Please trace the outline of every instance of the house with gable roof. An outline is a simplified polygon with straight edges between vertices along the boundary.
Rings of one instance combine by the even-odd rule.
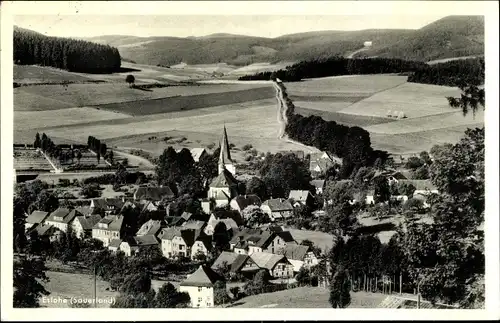
[[[250,258],[259,268],[268,270],[271,277],[276,278],[283,278],[285,279],[294,277],[294,267],[292,263],[283,255],[279,255],[265,252],[255,252],[250,255],[249,254]]]
[[[217,219],[214,214],[211,214],[211,215],[204,229],[204,233],[209,236],[213,235],[215,227],[216,227],[218,223],[223,222],[226,227],[227,231],[231,231],[231,236],[238,231],[239,228],[237,224],[234,220],[234,219],[229,218],[223,219]]]
[[[213,247],[212,242],[212,237],[207,235],[201,234],[196,239],[191,248],[191,259],[195,259],[198,255],[202,254],[206,257],[208,257],[212,251]]]
[[[238,254],[233,252],[223,251],[215,261],[211,268],[215,270],[223,269],[220,267],[229,266],[230,275],[242,274],[247,277],[251,277],[260,269],[250,258],[250,256],[242,254]]]
[[[90,208],[92,209],[92,213],[96,212],[99,210],[103,210],[106,215],[119,213],[122,209],[125,203],[125,198],[96,198],[91,200]]]
[[[157,238],[153,235],[144,235],[131,237],[126,238],[120,243],[119,250],[123,252],[126,256],[130,256],[138,254],[143,248],[150,246],[158,246],[158,242]]]
[[[63,232],[67,232],[69,227],[77,215],[81,215],[75,210],[73,210],[66,208],[62,208],[60,207],[51,213],[45,221],[45,223],[53,226]]]
[[[285,256],[290,262],[293,266],[294,272],[298,272],[302,267],[309,268],[313,266],[318,264],[318,259],[310,249],[309,246],[302,245],[296,244],[288,244],[283,250],[278,253]]]
[[[328,169],[332,167],[335,163],[339,163],[339,161],[338,160],[334,160],[329,154],[325,152],[320,153],[311,154],[310,157],[310,164],[309,169],[313,178],[323,175],[328,171]]]
[[[33,228],[44,223],[49,216],[49,212],[40,211],[36,210],[31,213],[26,219],[25,226],[25,230],[27,230]]]
[[[180,292],[185,292],[189,294],[191,301],[191,307],[196,308],[209,308],[214,307],[214,286],[217,281],[224,281],[224,278],[209,267],[202,264],[194,273],[190,275],[181,283],[179,288]]]
[[[156,236],[160,231],[162,227],[162,222],[159,220],[154,220],[150,219],[150,220],[144,223],[137,232],[135,236],[142,236],[149,235]]]
[[[313,180],[309,183],[315,188],[315,193],[318,194],[322,194],[325,186],[325,180],[321,180],[315,179],[317,180]]]
[[[291,190],[289,194],[289,200],[294,203],[293,204],[294,207],[305,206],[311,206],[314,202],[314,198],[310,192],[311,191],[305,190]]]
[[[96,224],[103,218],[98,214],[95,214],[87,216],[82,215],[80,216],[76,216],[72,224],[72,228],[78,238],[81,239],[92,237],[92,230],[95,224]]]
[[[176,257],[192,257],[192,248],[196,241],[202,241],[203,246],[197,244],[196,253],[199,250],[204,251],[203,245],[208,252],[209,247],[206,247],[202,227],[198,228],[194,228],[189,226],[187,227],[175,227],[165,228],[159,233],[158,237],[161,241],[161,249],[163,256],[170,259]]]
[[[268,214],[272,221],[279,219],[287,218],[293,215],[293,208],[292,204],[288,200],[281,198],[274,199],[270,199],[262,203],[261,209],[264,213]]]
[[[124,217],[120,215],[107,215],[98,222],[92,229],[92,238],[102,241],[104,246],[107,247],[112,239],[121,239],[122,237],[123,221]]]
[[[237,211],[241,213],[242,210],[251,205],[255,205],[260,207],[262,203],[260,198],[256,195],[255,194],[251,194],[249,195],[239,195],[233,198],[230,202],[230,208]]]

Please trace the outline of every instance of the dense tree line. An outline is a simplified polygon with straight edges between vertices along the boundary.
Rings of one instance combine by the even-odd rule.
[[[113,154],[112,150],[108,151],[107,146],[106,144],[102,142],[98,139],[92,136],[89,136],[88,139],[87,144],[89,149],[93,151],[97,154],[97,160],[99,161],[101,156],[103,156],[106,160],[110,159],[112,163],[113,159]]]
[[[312,78],[342,75],[370,74],[393,73],[399,73],[415,71],[421,68],[426,64],[419,62],[407,61],[399,59],[379,58],[374,58],[352,59],[338,56],[328,58],[313,60],[303,61],[274,72],[263,72],[252,75],[246,75],[239,78],[239,80],[274,80],[277,78],[287,82],[299,81],[305,78]]]
[[[371,146],[371,142],[369,132],[359,127],[349,127],[344,125],[338,124],[334,121],[326,121],[320,117],[314,115],[306,117],[294,113],[295,108],[293,103],[287,96],[286,90],[282,83],[280,84],[287,107],[287,123],[285,131],[291,139],[298,141],[306,145],[313,146],[323,151],[327,151],[343,159],[343,163],[339,175],[342,178],[347,178],[361,167],[373,165],[378,158],[383,163],[388,157],[388,153],[384,151],[374,150]]]
[[[455,87],[460,86],[465,83],[471,85],[480,85],[484,84],[485,74],[485,67],[484,58],[470,58],[468,59],[461,59],[430,65],[423,65],[408,76],[408,82],[429,84],[451,86]]]
[[[49,66],[75,72],[98,73],[107,73],[119,70],[121,63],[120,55],[117,48],[107,45],[103,45],[81,40],[77,40],[68,38],[50,37],[35,33],[15,28],[13,38],[14,63],[21,65],[34,65]]]

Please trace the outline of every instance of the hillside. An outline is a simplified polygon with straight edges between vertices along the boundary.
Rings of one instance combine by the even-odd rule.
[[[362,53],[365,56],[396,57],[411,60],[418,60],[425,61],[456,57],[465,56],[484,55],[484,16],[450,16],[441,19],[413,32],[394,43],[385,45],[375,42],[373,48]]]
[[[175,37],[142,37],[113,35],[89,38],[88,40],[117,47],[122,57],[142,64],[171,66],[183,62],[189,64],[201,64],[224,63],[241,66],[254,63],[307,60],[336,55],[347,55],[363,47],[364,41],[372,41],[373,47],[358,54],[358,56],[379,56],[426,61],[461,56],[484,55],[484,16],[449,16],[416,30],[389,29],[352,31],[319,31],[285,35],[275,38],[258,37],[221,33],[198,37],[179,38]]]

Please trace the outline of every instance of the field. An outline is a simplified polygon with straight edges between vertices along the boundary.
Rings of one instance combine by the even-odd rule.
[[[238,300],[233,306],[243,308],[331,308],[328,300],[329,296],[329,290],[322,287],[300,287],[287,290],[250,296]],[[387,295],[374,293],[358,292],[351,292],[351,303],[348,308],[375,308],[384,300]]]
[[[398,154],[418,153],[423,150],[429,150],[434,145],[448,142],[452,143],[458,141],[462,136],[467,127],[474,127],[484,125],[484,111],[479,111],[475,117],[471,115],[463,116],[460,110],[449,108],[446,96],[459,96],[459,90],[455,88],[440,86],[411,83],[406,83],[406,76],[388,75],[362,75],[321,78],[286,84],[287,91],[297,107],[296,111],[304,115],[317,115],[322,117],[326,120],[332,120],[350,126],[360,126],[370,132],[371,142],[375,149],[381,149]],[[388,111],[403,112],[406,118],[400,119],[387,117]]]
[[[278,139],[275,93],[271,86],[262,83],[238,82],[207,77],[202,80],[205,84],[190,84],[168,83],[175,86],[142,90],[129,88],[124,81],[124,72],[116,75],[84,75],[85,77],[106,79],[107,83],[97,84],[87,83],[83,84],[23,86],[14,90],[14,142],[32,142],[36,132],[46,132],[56,143],[69,142],[85,143],[90,134],[117,148],[138,148],[158,155],[171,144],[176,148],[189,147],[205,147],[219,142],[222,125],[226,125],[230,141],[238,147],[251,143],[259,152],[301,149],[299,145]],[[457,141],[468,126],[477,126],[483,123],[483,114],[479,113],[474,120],[471,116],[463,117],[459,111],[449,108],[445,97],[458,94],[458,90],[448,87],[407,83],[405,76],[391,75],[355,75],[314,79],[286,84],[288,93],[295,103],[298,113],[308,115],[312,114],[350,126],[360,126],[370,131],[372,143],[375,149],[383,149],[395,154],[405,154],[429,150],[434,144]],[[196,78],[198,73],[225,72],[234,67],[226,64],[187,65],[182,64],[168,68],[125,63],[127,68],[136,68],[136,79],[154,81],[169,73],[191,75]],[[403,111],[408,118],[396,119],[387,117],[388,110]],[[186,138],[183,142],[175,143],[163,141],[163,137]],[[49,69],[48,76],[55,78],[53,69]],[[235,152],[238,159],[244,154]]]
[[[108,83],[102,84],[71,84],[66,87],[62,85],[47,85],[27,86],[14,89],[14,111],[38,111],[53,110],[74,107],[94,106],[117,103],[132,102],[138,101],[143,103],[149,100],[162,99],[166,98],[175,99],[192,96],[212,94],[212,96],[203,98],[207,100],[215,100],[219,97],[215,94],[238,97],[244,95],[244,90],[257,90],[263,87],[262,85],[257,86],[252,84],[226,84],[222,85],[218,84],[188,85],[169,86],[144,90],[145,89],[131,88],[127,84]],[[255,95],[255,93],[249,93]]]
[[[304,240],[309,240],[313,242],[315,246],[319,247],[324,251],[330,250],[333,245],[333,241],[334,237],[330,234],[322,232],[305,230],[301,230],[289,228],[286,229],[290,232],[294,239],[300,244]]]
[[[14,149],[14,168],[18,171],[24,171],[37,170],[50,171],[54,169],[51,165],[43,155],[43,154],[33,149]]]

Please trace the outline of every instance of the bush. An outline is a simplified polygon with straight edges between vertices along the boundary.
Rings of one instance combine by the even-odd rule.
[[[258,154],[257,150],[256,149],[252,149],[251,151],[250,149],[250,154],[253,156],[257,156]]]
[[[245,144],[242,148],[243,151],[247,151],[253,148],[254,147],[250,144]]]
[[[81,195],[85,196],[87,198],[96,198],[101,196],[100,188],[98,184],[89,184],[82,187],[81,191]]]
[[[69,179],[64,179],[60,178],[59,181],[59,185],[63,187],[67,187],[71,185],[71,183]]]
[[[253,158],[253,156],[248,154],[246,156],[245,154],[244,160],[247,161],[247,162],[252,160]]]

